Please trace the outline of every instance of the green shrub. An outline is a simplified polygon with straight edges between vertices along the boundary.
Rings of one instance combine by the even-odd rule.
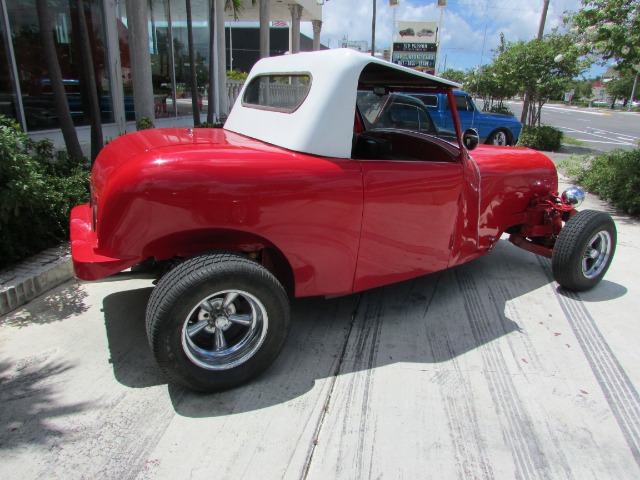
[[[518,146],[522,146],[544,151],[555,151],[559,149],[562,143],[563,137],[563,132],[555,127],[547,126],[536,127],[528,126],[524,126],[520,135],[518,142]]]
[[[153,119],[148,117],[142,117],[136,124],[137,131],[138,130],[150,129],[155,128],[155,127]]]
[[[87,201],[89,169],[84,158],[74,159],[64,152],[56,152],[50,141],[32,142],[12,119],[0,116],[0,252],[0,269],[68,239],[69,231],[69,214],[72,207]]]
[[[603,199],[620,209],[631,214],[640,214],[640,148],[630,151],[617,150],[595,157],[575,157],[568,161],[560,164],[560,168],[566,169],[567,174],[589,191],[598,195]]]
[[[200,123],[200,124],[195,126],[195,128],[222,128],[223,126],[222,122],[216,121],[215,120],[213,124],[205,121]]]
[[[512,116],[512,117],[515,116],[508,106],[504,105],[494,104],[488,110],[489,113],[494,113]]]
[[[248,73],[240,71],[239,69],[235,69],[233,70],[227,70],[227,79],[231,80],[244,81],[248,77]]]

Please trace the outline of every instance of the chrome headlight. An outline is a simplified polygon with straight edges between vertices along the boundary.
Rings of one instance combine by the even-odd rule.
[[[585,199],[585,192],[578,187],[573,186],[568,188],[561,194],[561,198],[562,202],[575,208],[579,207]]]

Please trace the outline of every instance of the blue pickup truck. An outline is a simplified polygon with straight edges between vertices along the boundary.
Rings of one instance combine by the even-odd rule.
[[[522,127],[521,123],[514,117],[507,115],[484,112],[477,108],[469,94],[463,91],[455,90],[456,106],[463,131],[469,128],[477,129],[481,141],[488,144],[501,145],[515,145],[519,137]],[[426,94],[406,93],[424,102],[433,120],[440,129],[454,131],[452,117],[449,107],[446,94],[442,93]]]

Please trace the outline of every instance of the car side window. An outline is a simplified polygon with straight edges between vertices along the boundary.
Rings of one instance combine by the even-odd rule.
[[[415,105],[399,103],[395,103],[388,109],[386,127],[401,130],[407,130],[424,133],[435,134],[435,128],[424,110]]]
[[[419,127],[419,131],[424,133],[435,134],[436,132],[435,128],[424,110],[418,109]]]
[[[293,112],[302,104],[310,90],[311,82],[311,76],[308,74],[292,74],[288,75],[261,75],[254,77],[246,88],[242,100],[242,104],[247,107],[289,113]]]
[[[456,103],[456,107],[458,111],[472,111],[473,109],[469,103],[467,97],[465,96],[460,96],[456,95],[455,97]]]
[[[389,108],[388,115],[388,124],[389,128],[418,131],[420,127],[420,124],[418,114],[418,110],[415,106],[399,103],[395,103]]]

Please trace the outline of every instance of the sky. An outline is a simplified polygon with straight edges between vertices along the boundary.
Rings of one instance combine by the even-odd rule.
[[[440,59],[440,71],[444,66],[465,71],[479,65],[491,63],[491,59],[500,42],[500,33],[503,32],[507,41],[530,40],[537,36],[544,0],[449,0],[443,14]],[[366,41],[370,47],[373,6],[373,0],[324,0],[321,42],[330,48],[338,48],[345,36],[351,41]],[[389,7],[389,0],[376,0],[376,50],[391,46],[394,9],[396,21],[427,22],[440,22],[440,12],[436,0],[399,0],[399,7]],[[549,34],[556,26],[562,28],[562,16],[565,11],[577,11],[581,5],[580,0],[550,0],[544,31]],[[603,74],[606,68],[597,66],[588,71],[588,76],[593,77]],[[312,29],[309,21],[301,24],[301,32],[312,38]]]

